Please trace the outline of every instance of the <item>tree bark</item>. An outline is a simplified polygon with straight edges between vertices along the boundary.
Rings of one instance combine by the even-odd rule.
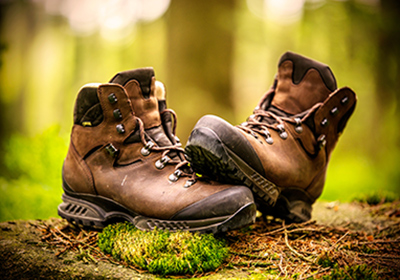
[[[198,1],[172,0],[167,15],[168,50],[167,55],[167,87],[169,106],[181,114],[179,128],[185,139],[197,120],[204,114],[217,114],[229,120],[233,115],[233,110],[231,92],[231,73],[234,36],[233,32],[235,0],[214,1],[212,0]]]

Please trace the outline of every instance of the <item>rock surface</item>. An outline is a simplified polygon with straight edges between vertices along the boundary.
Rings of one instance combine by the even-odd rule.
[[[44,240],[43,224],[51,225],[61,224],[61,219],[53,218],[45,221],[36,220],[24,221],[12,221],[0,223],[0,279],[158,279],[157,277],[148,273],[143,273],[127,267],[105,261],[98,261],[88,262],[79,258],[79,253],[70,251],[58,255],[55,247]],[[371,212],[371,208],[366,208],[359,204],[332,202],[318,202],[314,205],[313,218],[317,224],[344,228],[357,231],[363,231],[370,234],[394,225],[399,227],[398,219],[392,219],[389,214],[400,211],[397,206],[389,208],[389,210],[381,209],[376,213]],[[250,273],[233,269],[225,268],[220,271],[206,277],[209,279],[225,279],[233,277],[237,278],[248,277]]]

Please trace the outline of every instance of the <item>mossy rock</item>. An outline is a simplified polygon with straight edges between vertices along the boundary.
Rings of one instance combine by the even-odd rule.
[[[132,266],[160,275],[191,275],[215,270],[222,265],[223,261],[227,258],[228,250],[224,241],[216,238],[211,234],[202,234],[178,231],[179,232],[172,232],[154,229],[153,231],[146,232],[138,230],[128,223],[120,223],[107,226],[99,236],[98,244],[100,249],[104,252],[111,255],[117,260],[121,260]]]

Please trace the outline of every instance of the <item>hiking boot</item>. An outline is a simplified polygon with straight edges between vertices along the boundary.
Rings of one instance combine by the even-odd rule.
[[[176,114],[171,110],[166,108],[164,84],[155,81],[153,68],[144,68],[119,73],[107,84],[89,84],[82,87],[78,94],[74,111],[74,121],[69,149],[63,167],[63,203],[58,206],[58,214],[72,223],[101,228],[114,221],[127,220],[142,230],[151,230],[155,228],[171,230],[184,230],[216,233],[243,226],[255,222],[256,208],[251,191],[244,186],[222,184],[200,178],[192,171],[184,157],[184,151],[175,134]]]
[[[330,155],[355,107],[357,95],[347,87],[337,89],[335,78],[328,66],[297,54],[288,51],[280,58],[277,76],[271,89],[264,95],[247,122],[235,127],[218,117],[208,115],[201,118],[193,129],[186,147],[187,156],[194,170],[222,182],[237,184],[245,184],[253,190],[258,208],[261,212],[285,219],[290,222],[304,222],[311,218],[312,205],[322,192]]]

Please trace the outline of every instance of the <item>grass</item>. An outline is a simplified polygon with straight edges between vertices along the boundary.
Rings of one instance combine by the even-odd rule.
[[[135,228],[130,223],[118,223],[106,227],[98,236],[98,246],[104,252],[111,255],[118,261],[123,261],[127,264],[143,270],[147,270],[151,273],[164,276],[167,275],[191,275],[215,270],[220,267],[228,255],[228,249],[224,241],[216,238],[211,234],[202,234],[186,232],[172,232],[160,230],[155,230],[148,232],[141,231]]]

